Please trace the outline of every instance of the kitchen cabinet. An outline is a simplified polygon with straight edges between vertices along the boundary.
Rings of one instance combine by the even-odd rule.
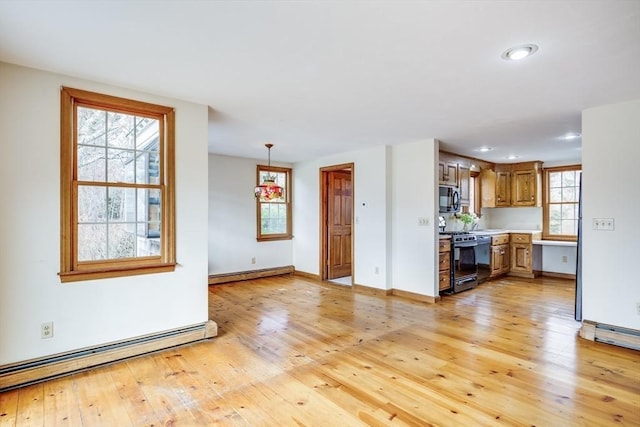
[[[506,207],[511,205],[511,171],[497,171],[496,176],[495,207]]]
[[[439,175],[439,184],[444,185],[458,186],[458,163],[453,161],[445,160],[439,160],[439,167],[438,171]]]
[[[534,268],[534,257],[540,260],[542,255],[540,246],[536,246],[535,250],[541,252],[538,254],[534,253],[534,247],[531,240],[541,239],[541,233],[512,233],[510,238],[511,244],[510,267],[509,274],[521,277],[533,278],[541,273]]]
[[[516,166],[512,173],[512,182],[513,186],[512,195],[512,206],[522,206],[537,207],[541,206],[541,162],[531,162]]]
[[[536,161],[511,164],[495,164],[495,171],[489,170],[482,170],[480,175],[481,183],[481,207],[540,207],[542,187],[541,183],[542,173],[542,162]]]
[[[462,164],[458,164],[458,174],[459,186],[460,202],[461,206],[470,206],[470,167]]]
[[[490,277],[496,277],[508,273],[510,268],[509,258],[510,260],[509,251],[509,234],[503,234],[501,235],[496,235],[492,236],[491,247],[490,273]]]
[[[445,291],[451,289],[451,244],[450,235],[445,237],[441,237],[439,241],[439,291]]]

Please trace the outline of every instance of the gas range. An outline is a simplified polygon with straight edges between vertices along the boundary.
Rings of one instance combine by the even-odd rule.
[[[449,231],[445,232],[440,232],[440,234],[445,235],[450,235],[452,243],[455,246],[467,245],[471,246],[475,244],[477,240],[476,235],[468,232],[462,231]]]
[[[451,249],[450,253],[451,277],[451,288],[445,293],[458,293],[473,288],[478,285],[477,276],[478,270],[475,250],[478,245],[476,235],[468,232],[460,231],[451,231],[449,232],[441,232],[440,234],[451,236]]]

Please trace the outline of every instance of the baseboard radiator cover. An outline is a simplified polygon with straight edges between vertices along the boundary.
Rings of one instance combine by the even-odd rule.
[[[582,329],[580,334],[583,338],[592,340],[597,342],[601,342],[640,351],[640,330],[639,330],[589,321],[583,321]]]
[[[238,272],[215,274],[208,275],[208,284],[211,285],[223,284],[233,282],[249,280],[280,275],[293,274],[295,270],[294,265],[288,265],[290,266],[275,267],[256,270],[242,271]]]
[[[211,338],[217,336],[217,324],[211,320],[203,323],[161,332],[96,346],[6,365],[0,366],[0,392],[49,380],[141,355]]]

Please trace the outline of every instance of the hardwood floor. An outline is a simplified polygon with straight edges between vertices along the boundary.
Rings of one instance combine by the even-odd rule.
[[[461,294],[445,297],[435,306],[399,298],[355,293],[349,288],[288,275],[216,286],[209,288],[209,314],[220,326],[218,338],[148,355],[85,372],[0,394],[0,426],[199,426],[216,425],[263,426],[429,426],[489,426],[498,425],[575,426],[640,425],[640,352],[577,338],[579,323],[573,320],[573,282],[557,279],[500,279]]]

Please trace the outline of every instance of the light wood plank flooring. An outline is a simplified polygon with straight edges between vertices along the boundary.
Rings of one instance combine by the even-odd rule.
[[[283,276],[209,287],[209,314],[220,326],[218,338],[152,354],[81,373],[0,394],[0,426],[198,426],[217,425],[250,426],[495,426],[577,426],[640,425],[640,352],[577,338],[579,323],[573,320],[573,282],[557,279],[502,279],[483,284],[478,289],[445,298],[435,306],[399,298],[358,294],[349,288],[292,276]]]

